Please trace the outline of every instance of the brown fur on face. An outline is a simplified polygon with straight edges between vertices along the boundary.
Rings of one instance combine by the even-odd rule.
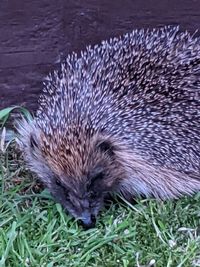
[[[88,177],[94,173],[94,175],[102,170],[106,177],[104,186],[108,189],[113,187],[115,180],[114,178],[117,177],[116,180],[121,176],[121,172],[119,170],[120,163],[118,162],[115,154],[115,150],[117,149],[109,138],[98,134],[94,134],[94,136],[88,136],[88,139],[86,133],[80,132],[76,135],[71,133],[63,138],[62,137],[62,141],[54,139],[56,135],[51,137],[45,136],[43,133],[41,136],[42,139],[41,146],[42,153],[48,164],[56,175],[59,176],[63,183],[75,183],[82,182],[87,183],[83,177]],[[48,146],[48,144],[55,144],[52,146]]]

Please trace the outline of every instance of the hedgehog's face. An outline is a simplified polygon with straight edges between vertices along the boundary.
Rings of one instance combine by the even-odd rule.
[[[74,177],[68,177],[62,178],[58,177],[52,182],[51,187],[51,191],[53,195],[72,216],[81,221],[84,227],[87,228],[93,227],[95,224],[97,215],[102,207],[103,206],[104,198],[111,188],[106,185],[105,181],[106,179],[105,174],[103,169],[96,168],[93,173],[89,173],[79,178],[80,180],[75,182],[74,179],[77,179]],[[68,181],[64,183],[63,181]]]
[[[108,141],[102,142],[94,147],[88,155],[86,161],[81,163],[82,159],[81,158],[77,159],[74,155],[69,156],[67,160],[62,161],[62,166],[64,166],[62,174],[54,176],[49,187],[53,195],[71,215],[80,220],[86,228],[93,227],[95,224],[97,216],[103,205],[105,196],[110,192],[115,191],[118,181],[119,175],[119,166],[115,160],[115,154],[112,147]]]
[[[116,157],[115,148],[111,142],[107,140],[97,139],[90,141],[86,144],[78,146],[76,142],[70,141],[70,146],[67,146],[67,140],[65,140],[64,146],[48,139],[46,145],[43,140],[37,141],[41,137],[36,136],[31,132],[29,138],[27,141],[25,149],[26,157],[32,170],[37,173],[41,179],[48,188],[56,200],[73,216],[81,221],[86,228],[94,227],[96,218],[103,205],[105,197],[109,192],[116,191],[117,186],[123,172]],[[47,144],[51,144],[51,146],[47,146]]]
[[[82,156],[77,158],[77,150],[68,152],[68,156],[63,157],[59,160],[57,157],[56,166],[51,157],[51,167],[54,171],[55,174],[48,186],[52,194],[62,205],[68,212],[76,218],[82,221],[83,225],[87,228],[92,227],[95,225],[96,218],[101,208],[102,208],[105,196],[110,192],[115,191],[118,182],[118,178],[120,178],[119,167],[115,158],[115,152],[110,142],[106,141],[102,141],[89,148],[89,152],[85,146],[84,154],[87,157]],[[57,169],[61,161],[62,165],[62,171],[58,175]]]

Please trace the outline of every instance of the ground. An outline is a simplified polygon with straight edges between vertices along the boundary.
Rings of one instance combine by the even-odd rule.
[[[160,202],[153,200],[142,200],[138,199],[136,204],[132,205],[121,201],[116,203],[110,203],[110,207],[103,209],[95,229],[84,231],[77,222],[63,211],[60,205],[55,203],[47,191],[42,188],[35,178],[26,168],[22,158],[12,144],[6,149],[3,145],[0,160],[0,267],[21,267],[26,266],[37,267],[63,267],[70,266],[77,267],[89,266],[109,267],[113,266],[132,267],[152,266],[163,267],[200,266],[200,194],[172,201]]]

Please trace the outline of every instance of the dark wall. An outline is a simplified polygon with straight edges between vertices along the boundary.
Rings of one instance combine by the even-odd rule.
[[[3,0],[0,4],[0,109],[12,105],[20,104],[25,106],[34,111],[37,106],[37,99],[42,87],[42,80],[54,66],[55,61],[59,59],[59,55],[63,56],[74,50],[77,51],[84,49],[85,45],[99,43],[102,39],[106,39],[126,32],[136,28],[150,28],[165,25],[165,24],[180,25],[182,29],[186,29],[192,32],[200,28],[200,0],[117,0],[113,1],[109,0],[59,0],[55,1],[47,0]]]

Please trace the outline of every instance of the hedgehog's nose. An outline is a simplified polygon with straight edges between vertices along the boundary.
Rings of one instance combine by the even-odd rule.
[[[81,223],[84,228],[85,229],[89,229],[95,227],[96,221],[96,217],[92,214],[85,212],[84,211],[83,217],[81,219]]]

